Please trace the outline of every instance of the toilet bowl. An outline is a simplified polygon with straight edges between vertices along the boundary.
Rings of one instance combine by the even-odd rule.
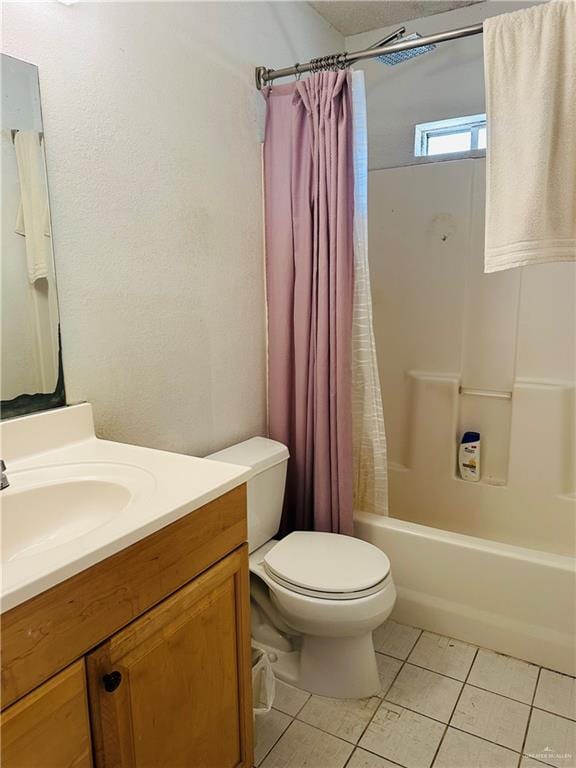
[[[396,597],[388,558],[381,550],[364,541],[344,535],[319,532],[294,532],[279,541],[274,538],[278,531],[282,509],[288,452],[285,446],[264,438],[253,438],[206,458],[252,467],[247,484],[253,642],[266,650],[278,678],[310,692],[337,698],[361,698],[379,693],[380,686],[372,633],[391,613]]]
[[[381,691],[371,633],[390,615],[396,595],[388,560],[382,552],[368,543],[338,534],[297,532],[278,542],[269,542],[250,556],[250,571],[267,585],[271,601],[288,627],[298,633],[294,651],[282,652],[267,644],[267,650],[275,656],[273,665],[278,677],[308,691],[331,697],[360,698],[376,694]]]

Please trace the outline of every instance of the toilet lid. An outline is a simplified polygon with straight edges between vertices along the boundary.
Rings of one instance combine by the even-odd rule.
[[[390,563],[386,555],[376,547],[362,540],[343,535],[318,532],[294,532],[279,542],[266,553],[263,560],[264,566],[269,575],[282,583],[293,585],[301,590],[311,590],[329,595],[337,593],[346,594],[366,591],[381,583],[390,572]]]

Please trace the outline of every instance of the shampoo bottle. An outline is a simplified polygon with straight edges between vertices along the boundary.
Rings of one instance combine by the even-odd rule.
[[[463,435],[460,442],[458,460],[460,476],[463,480],[467,481],[476,482],[480,480],[480,432],[467,431]]]

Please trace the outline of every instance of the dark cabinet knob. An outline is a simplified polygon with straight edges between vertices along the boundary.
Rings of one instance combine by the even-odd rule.
[[[103,675],[102,680],[104,688],[107,692],[114,692],[119,686],[122,680],[122,674],[118,671],[114,671],[110,673]]]

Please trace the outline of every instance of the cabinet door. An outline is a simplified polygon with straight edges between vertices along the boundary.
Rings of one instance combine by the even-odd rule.
[[[247,768],[252,765],[252,724],[248,566],[247,549],[243,546],[107,641],[87,657],[90,699],[96,764],[98,768]]]
[[[1,717],[1,768],[89,768],[92,764],[84,663],[82,659],[64,670],[5,710]]]

